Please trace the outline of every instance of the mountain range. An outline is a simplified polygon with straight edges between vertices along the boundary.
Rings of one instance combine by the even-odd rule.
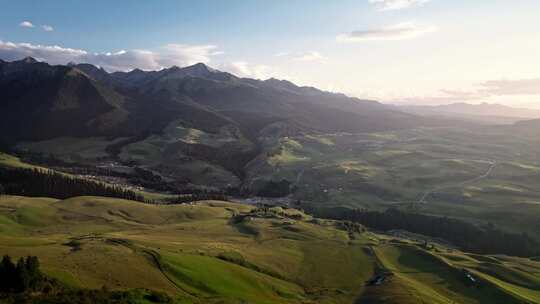
[[[453,103],[453,104],[426,106],[422,105],[401,105],[397,107],[401,111],[417,115],[433,117],[435,116],[473,121],[488,124],[511,124],[520,121],[540,118],[540,110],[512,107],[506,105],[485,103],[478,104],[460,103]]]
[[[144,168],[168,182],[212,187],[223,189],[230,186],[254,189],[276,188],[273,180],[283,163],[289,164],[310,159],[296,152],[321,154],[328,147],[326,143],[312,151],[287,138],[347,134],[383,132],[414,129],[418,127],[455,126],[457,121],[462,125],[461,118],[409,113],[402,108],[323,91],[312,87],[298,86],[288,81],[275,79],[261,80],[240,77],[213,69],[201,63],[181,68],[176,66],[158,71],[145,71],[137,69],[127,72],[109,72],[90,64],[49,65],[31,58],[10,62],[0,61],[0,112],[4,114],[0,124],[0,142],[6,150],[26,151],[53,155],[71,163],[88,163],[93,166],[103,166],[108,160],[132,168]],[[325,152],[349,151],[348,146],[358,143],[341,143],[338,150]],[[286,178],[290,181],[299,180],[301,173],[297,172]],[[467,110],[467,104],[442,108]],[[118,174],[124,174],[125,169],[120,165]],[[501,112],[511,112],[496,108]]]
[[[374,101],[357,99],[308,87],[299,87],[285,80],[270,79],[264,81],[237,77],[231,74],[215,70],[201,63],[184,68],[174,67],[157,71],[144,71],[136,69],[132,71],[108,73],[104,70],[89,64],[50,65],[31,58],[26,58],[19,61],[0,63],[0,110],[4,113],[10,113],[0,123],[3,141],[40,140],[63,136],[136,136],[159,132],[172,120],[181,120],[185,125],[208,131],[214,131],[225,125],[233,125],[247,133],[252,133],[268,125],[280,122],[294,129],[333,132],[376,131],[412,127],[418,124],[418,117],[398,111]]]

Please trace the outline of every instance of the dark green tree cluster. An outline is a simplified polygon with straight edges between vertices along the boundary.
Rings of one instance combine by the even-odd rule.
[[[25,162],[50,168],[57,167],[61,167],[60,171],[75,174],[85,175],[106,176],[123,178],[128,180],[130,184],[136,185],[159,191],[168,192],[174,192],[177,188],[175,184],[164,180],[159,176],[148,170],[138,167],[134,167],[133,173],[119,172],[109,167],[100,167],[87,164],[75,164],[64,161],[54,156],[55,155],[28,151],[14,151],[12,153],[20,158]],[[188,181],[180,181],[183,182],[190,182]]]
[[[347,209],[340,209],[339,211],[328,213],[324,216],[336,219],[353,221],[374,229],[385,231],[400,229],[415,233],[421,234],[446,240],[466,251],[481,254],[504,254],[516,256],[527,257],[540,255],[540,243],[535,240],[526,234],[520,234],[510,233],[496,229],[494,225],[479,226],[457,219],[405,212],[395,209],[389,209],[384,212],[372,211],[360,209],[353,210]]]
[[[171,303],[172,299],[165,293],[150,290],[142,289],[123,291],[112,291],[107,288],[97,289],[98,290],[88,289],[68,288],[54,279],[49,278],[40,271],[40,264],[38,258],[34,256],[21,257],[15,264],[9,255],[5,255],[0,262],[0,303],[15,304],[21,303],[58,304],[88,304],[92,303],[115,304],[124,304],[145,302],[158,303]]]
[[[60,292],[54,294],[44,295],[28,296],[19,298],[15,298],[10,301],[6,301],[6,303],[13,304],[23,303],[34,304],[123,304],[146,303],[157,303],[164,304],[173,302],[172,298],[166,294],[161,292],[142,290],[112,291],[106,288],[100,289],[65,289]]]
[[[39,268],[39,261],[37,257],[33,256],[29,256],[25,258],[20,258],[16,264],[13,263],[10,257],[5,255],[0,263],[0,291],[4,293],[18,293],[28,291],[34,291],[42,288],[43,276]]]
[[[44,196],[62,199],[78,196],[88,195],[112,197],[137,201],[146,202],[143,196],[119,186],[112,186],[102,183],[82,178],[76,178],[50,170],[20,168],[16,169],[6,169],[4,168],[0,170],[0,183],[5,194],[28,196]]]
[[[170,201],[171,204],[183,204],[198,201],[210,200],[227,201],[228,197],[224,194],[219,192],[198,192],[196,193],[188,194],[175,197],[175,198]]]
[[[283,179],[282,180],[277,182],[275,181],[269,181],[258,191],[257,195],[263,197],[283,197],[288,195],[295,190],[291,187],[291,183],[287,180]]]

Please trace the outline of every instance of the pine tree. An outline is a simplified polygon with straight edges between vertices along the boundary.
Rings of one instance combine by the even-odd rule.
[[[16,273],[15,268],[16,268],[10,257],[11,256],[5,255],[0,263],[0,290],[5,291],[11,291],[13,288],[13,279]]]
[[[30,276],[26,267],[25,259],[21,257],[18,261],[16,267],[16,275],[14,279],[14,288],[16,292],[22,292],[28,289],[30,284]]]

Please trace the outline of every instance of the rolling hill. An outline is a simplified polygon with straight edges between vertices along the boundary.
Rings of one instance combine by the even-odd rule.
[[[501,256],[484,256],[468,254],[435,243],[433,248],[425,249],[422,242],[349,228],[338,221],[314,219],[294,209],[273,208],[266,210],[228,202],[204,201],[195,204],[159,206],[103,197],[75,197],[63,200],[14,196],[0,196],[0,251],[15,258],[27,255],[37,255],[46,274],[72,289],[98,289],[105,286],[113,290],[149,289],[165,292],[177,303],[466,303],[536,303],[540,300],[538,291],[540,263],[531,260]],[[366,283],[381,275],[385,279],[379,284]],[[472,283],[467,274],[476,279]]]

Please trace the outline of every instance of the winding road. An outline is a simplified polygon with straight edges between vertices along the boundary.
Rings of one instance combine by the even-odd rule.
[[[430,189],[424,192],[422,196],[422,197],[416,202],[420,204],[424,204],[428,203],[427,198],[432,194],[436,192],[444,189],[456,187],[461,186],[479,181],[480,180],[487,178],[490,176],[497,165],[497,161],[484,161],[489,163],[490,165],[486,172],[483,174],[474,178],[454,184],[439,186],[432,189]]]

